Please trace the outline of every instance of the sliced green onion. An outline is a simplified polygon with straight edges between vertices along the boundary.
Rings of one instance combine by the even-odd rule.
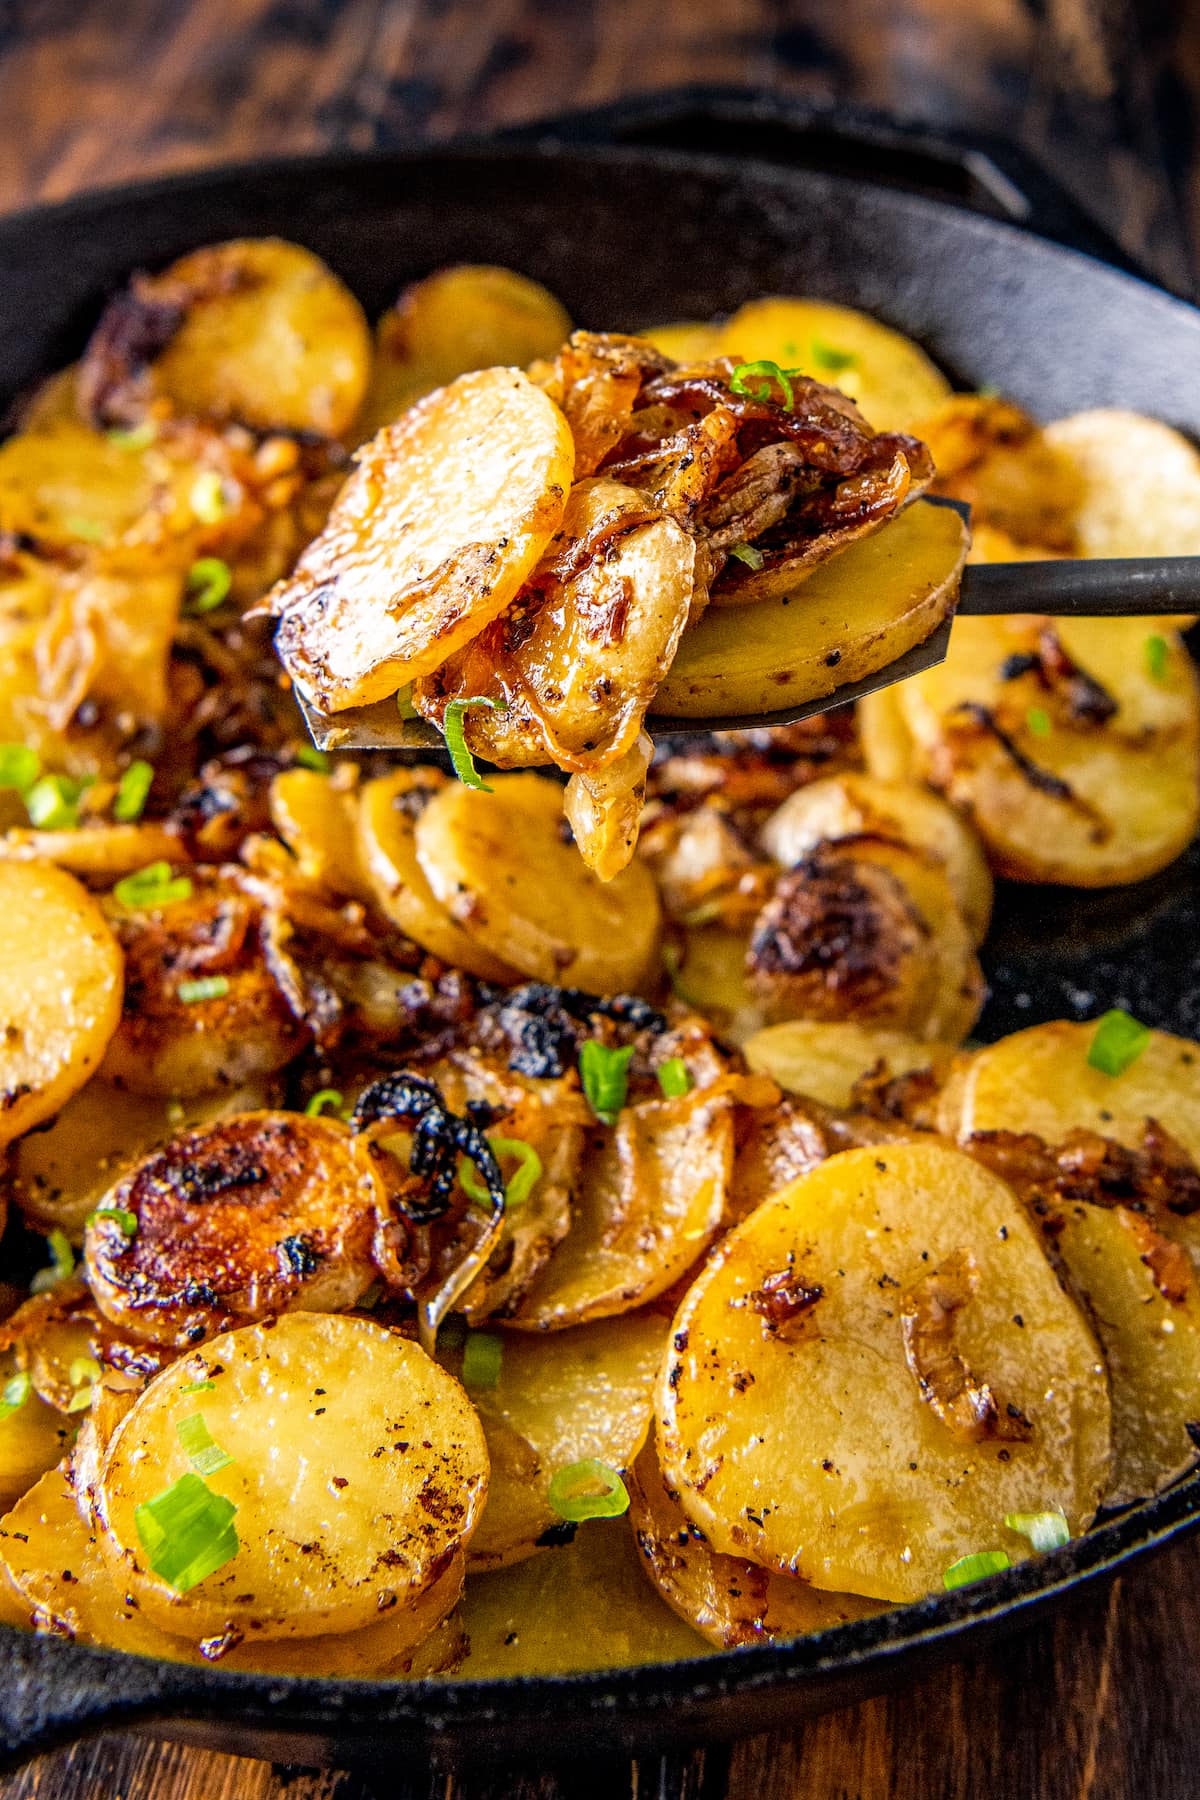
[[[151,1569],[178,1592],[185,1593],[237,1556],[240,1547],[233,1521],[237,1508],[232,1502],[212,1492],[197,1474],[188,1472],[158,1497],[135,1508],[135,1527]]]
[[[487,695],[451,700],[446,706],[443,727],[447,748],[454,771],[460,781],[468,787],[488,793],[494,792],[479,774],[465,739],[464,712],[471,707],[483,707],[503,714],[506,709]]]
[[[752,544],[743,542],[733,545],[728,553],[754,571],[760,570],[764,566],[765,558],[763,552]]]
[[[70,515],[64,522],[68,531],[72,536],[91,542],[99,542],[104,540],[108,534],[107,529],[102,523],[82,515]]]
[[[686,1064],[682,1058],[675,1057],[666,1060],[657,1070],[657,1077],[661,1091],[666,1098],[679,1098],[684,1096],[691,1090],[692,1082]]]
[[[220,475],[215,470],[207,470],[198,475],[192,485],[189,496],[189,502],[193,514],[201,523],[216,524],[225,516],[227,510],[224,489]]]
[[[21,1371],[7,1380],[0,1392],[0,1424],[5,1421],[24,1405],[32,1389],[31,1375],[27,1371]]]
[[[515,1208],[526,1202],[543,1172],[543,1165],[540,1157],[532,1145],[523,1140],[488,1134],[488,1141],[498,1159],[505,1156],[516,1157],[518,1164],[516,1171],[506,1180],[505,1195],[505,1208]],[[490,1206],[491,1197],[468,1159],[464,1159],[459,1172],[459,1184],[470,1199],[478,1204]]]
[[[73,1391],[66,1408],[68,1414],[88,1409],[92,1402],[96,1383],[102,1378],[102,1367],[93,1357],[80,1357],[73,1360],[69,1370],[69,1383]]]
[[[1143,1053],[1150,1041],[1151,1031],[1122,1009],[1112,1009],[1104,1014],[1100,1019],[1088,1050],[1087,1061],[1089,1066],[1111,1077],[1118,1077]]]
[[[123,1208],[103,1207],[94,1210],[87,1216],[86,1225],[90,1226],[96,1223],[111,1222],[117,1225],[126,1239],[131,1240],[138,1234],[138,1218],[135,1212]]]
[[[1049,713],[1043,708],[1037,707],[1029,707],[1026,716],[1026,723],[1030,732],[1037,737],[1044,738],[1051,734],[1052,724]]]
[[[170,864],[164,860],[143,867],[123,878],[114,885],[113,894],[120,904],[129,909],[145,909],[161,907],[190,898],[193,891],[192,881],[186,876],[173,877]]]
[[[176,1428],[177,1436],[195,1471],[201,1475],[209,1475],[231,1464],[233,1459],[214,1442],[201,1412],[196,1412],[177,1422]]]
[[[556,1471],[549,1482],[548,1497],[552,1509],[565,1521],[576,1523],[595,1518],[620,1516],[629,1509],[629,1495],[620,1474],[607,1465],[595,1459],[586,1459]]]
[[[1169,647],[1166,638],[1157,633],[1146,638],[1144,648],[1145,666],[1151,678],[1158,682],[1162,682],[1167,672],[1169,657]]]
[[[181,981],[176,988],[177,997],[186,1004],[195,1004],[223,998],[228,994],[230,987],[229,979],[223,974]]]
[[[472,1330],[466,1338],[462,1366],[462,1382],[469,1388],[493,1388],[497,1385],[501,1370],[503,1351],[503,1340],[497,1335]]]
[[[597,1118],[611,1127],[625,1103],[628,1085],[628,1069],[633,1053],[632,1045],[623,1049],[610,1048],[593,1039],[588,1039],[582,1046],[579,1057],[580,1076],[586,1097]]]
[[[76,779],[59,774],[41,776],[24,794],[24,801],[31,824],[37,828],[49,830],[72,829],[79,825],[79,804],[83,794],[94,782],[95,776],[87,776]]]
[[[860,359],[856,354],[840,350],[814,335],[810,343],[810,359],[814,367],[832,373],[840,372],[857,365]]]
[[[181,1396],[189,1396],[198,1392],[215,1390],[215,1383],[209,1379],[200,1379],[187,1384],[179,1390]]]
[[[132,762],[121,775],[112,810],[114,819],[120,822],[133,822],[139,818],[144,810],[154,777],[154,768],[149,762],[140,759]]]
[[[189,569],[187,577],[187,593],[184,609],[190,616],[202,616],[220,607],[229,595],[232,582],[232,571],[225,561],[216,557],[204,557],[196,560]]]
[[[325,1087],[313,1094],[305,1106],[305,1116],[318,1117],[327,1110],[337,1113],[343,1109],[344,1097],[340,1091]]]
[[[778,384],[784,392],[783,410],[792,411],[794,396],[789,376],[799,371],[785,371],[775,362],[768,359],[738,365],[733,371],[729,384],[731,391],[762,401],[773,401],[773,384]]]
[[[1066,1517],[1060,1509],[1036,1513],[1015,1513],[1006,1515],[1004,1522],[1007,1528],[1027,1538],[1035,1552],[1044,1554],[1066,1545],[1070,1540],[1071,1533]]]
[[[40,772],[40,759],[35,751],[20,743],[0,744],[0,788],[7,789],[26,790],[36,782]]]
[[[146,449],[154,442],[157,434],[156,425],[148,420],[131,429],[117,428],[109,430],[105,434],[109,442],[118,447],[132,452]]]
[[[312,745],[301,745],[295,750],[294,761],[298,766],[323,774],[328,773],[332,766],[331,758],[327,753]]]
[[[72,1276],[75,1266],[74,1252],[69,1240],[61,1229],[56,1228],[50,1232],[46,1242],[52,1258],[52,1266],[37,1271],[30,1284],[31,1293],[38,1294],[48,1292]]]
[[[968,1585],[1008,1569],[1011,1563],[1007,1553],[1001,1550],[979,1552],[967,1555],[954,1562],[943,1573],[944,1589],[951,1590]]]
[[[412,694],[413,684],[410,682],[398,690],[396,696],[397,708],[402,719],[409,720],[415,719],[419,716],[413,703]]]

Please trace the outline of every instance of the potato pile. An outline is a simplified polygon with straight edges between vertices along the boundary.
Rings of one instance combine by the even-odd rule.
[[[961,621],[947,664],[870,703],[781,730],[649,744],[645,710],[731,711],[861,670],[948,606],[966,544],[953,511],[900,504],[926,481],[975,508],[974,556],[1110,555],[1195,548],[1200,458],[1165,425],[1101,411],[1042,428],[1000,398],[955,395],[920,351],[874,320],[819,302],[767,298],[722,323],[662,326],[637,339],[576,332],[546,290],[504,269],[445,269],[406,290],[372,337],[352,296],[308,251],[267,240],[202,250],[113,298],[82,361],[34,395],[0,454],[0,892],[10,926],[1,944],[0,1616],[20,1628],[223,1669],[404,1679],[611,1667],[823,1631],[1039,1556],[1193,1468],[1200,1407],[1200,1046],[1115,1011],[972,1046],[994,876],[1107,887],[1159,870],[1192,839],[1199,787],[1196,678],[1177,622]],[[500,768],[336,761],[311,751],[260,613],[278,579],[279,640],[297,677],[353,700],[397,691],[445,728]],[[387,571],[386,632],[361,628]]]

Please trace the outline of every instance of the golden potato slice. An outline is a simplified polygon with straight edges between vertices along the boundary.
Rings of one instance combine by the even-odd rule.
[[[593,1520],[583,1524],[572,1542],[520,1564],[470,1580],[461,1612],[471,1649],[457,1675],[463,1680],[560,1673],[586,1669],[623,1667],[704,1655],[709,1647],[658,1599],[638,1569],[639,1557],[626,1519]]]
[[[274,641],[285,668],[305,693],[331,712],[380,700],[445,661],[505,610],[528,578],[561,520],[575,464],[569,424],[556,406],[517,369],[496,368],[462,377],[418,404],[364,448],[323,529],[272,596],[271,607],[281,618]]]
[[[281,771],[271,782],[268,798],[272,824],[295,857],[300,878],[342,897],[372,902],[375,896],[360,854],[358,834],[358,794],[352,781],[343,780],[340,772],[332,776],[300,766]]]
[[[949,382],[913,341],[857,309],[815,299],[772,297],[746,303],[721,327],[716,352],[746,360],[770,359],[785,369],[798,369],[849,394],[876,431],[907,430],[951,393]]]
[[[492,793],[452,783],[435,795],[416,821],[416,853],[432,892],[462,930],[490,954],[533,978],[609,994],[636,989],[648,979],[657,950],[661,912],[650,871],[635,862],[606,883],[585,866],[562,829],[562,790],[553,782],[526,772],[496,777]]]
[[[180,853],[179,837],[152,821],[123,824],[100,821],[60,830],[10,828],[0,839],[0,856],[53,863],[73,874],[108,882],[156,861],[169,860]]]
[[[979,560],[1013,560],[1076,550],[1074,519],[1082,491],[1081,478],[1070,456],[1054,446],[1033,419],[1014,403],[992,394],[954,394],[913,428],[931,451],[937,472],[933,491],[967,502],[972,508],[973,553],[988,546]],[[1003,551],[993,556],[992,545]]]
[[[991,912],[992,880],[982,849],[970,826],[944,800],[914,782],[889,782],[849,772],[821,779],[796,790],[767,821],[761,839],[769,854],[787,869],[797,863],[821,842],[862,835],[892,836],[933,854],[941,862],[959,907],[977,943],[983,942]]]
[[[729,1236],[689,1291],[676,1317],[674,1344],[658,1387],[659,1447],[665,1477],[714,1549],[809,1579],[818,1587],[906,1601],[940,1589],[944,1570],[962,1555],[1002,1545],[1015,1560],[1025,1552],[1001,1523],[1007,1514],[1062,1508],[1074,1533],[1087,1525],[1109,1480],[1110,1424],[1106,1376],[1095,1339],[1058,1283],[1018,1200],[992,1173],[946,1146],[909,1143],[841,1152],[766,1202]]]
[[[645,795],[647,775],[655,752],[651,738],[643,731],[620,760],[593,774],[575,774],[568,782],[564,798],[564,814],[584,862],[604,881],[611,880],[629,864],[636,847]]]
[[[706,925],[688,929],[677,961],[672,958],[671,983],[675,997],[711,1020],[724,1039],[740,1046],[765,1026],[768,1008],[766,1000],[753,992],[747,978],[748,928],[742,931],[720,925]]]
[[[525,366],[536,359],[553,357],[571,332],[570,318],[555,297],[539,283],[506,268],[487,265],[460,264],[441,269],[406,288],[393,307],[383,314],[376,326],[374,355],[366,402],[354,432],[360,441],[394,420],[418,399],[464,373],[497,366]]]
[[[101,1076],[95,1076],[41,1129],[22,1138],[14,1147],[10,1192],[27,1219],[42,1230],[61,1229],[75,1244],[82,1241],[85,1219],[100,1204],[120,1169],[176,1133],[216,1118],[260,1109],[268,1100],[261,1084],[218,1090],[183,1103],[157,1095],[139,1095]]]
[[[78,1421],[65,1415],[45,1401],[31,1384],[22,1402],[0,1422],[0,1507],[9,1508],[32,1488],[46,1472],[57,1465],[70,1448]],[[5,1355],[0,1388],[17,1373],[15,1358]]]
[[[1168,634],[1163,668],[1150,667],[1147,622],[1131,619],[1078,620],[1015,617],[958,619],[946,662],[902,684],[899,703],[914,746],[912,773],[927,780],[970,816],[998,873],[1022,880],[1092,887],[1137,881],[1163,867],[1188,845],[1200,820],[1200,690],[1191,660],[1176,635]]]
[[[733,1155],[733,1105],[727,1093],[696,1088],[681,1098],[643,1101],[622,1110],[614,1127],[604,1129],[585,1158],[580,1189],[575,1196],[571,1228],[512,1315],[511,1324],[525,1330],[551,1330],[624,1312],[665,1292],[702,1254],[723,1222]]]
[[[965,526],[953,510],[917,503],[876,532],[815,569],[790,595],[732,608],[713,608],[685,635],[653,706],[657,716],[693,718],[768,714],[832,693],[839,685],[865,678],[922,642],[953,610],[966,549]]]
[[[729,1649],[756,1642],[792,1639],[879,1611],[877,1604],[856,1595],[829,1593],[791,1575],[780,1574],[743,1559],[716,1553],[695,1529],[664,1482],[652,1442],[644,1447],[627,1482],[630,1495],[630,1517],[645,1573],[672,1610],[717,1648]]]
[[[858,702],[855,711],[859,739],[867,769],[872,776],[885,781],[907,780],[911,775],[914,757],[912,737],[905,722],[901,693],[904,683],[898,683],[876,691]]]
[[[155,1624],[201,1636],[240,1628],[248,1638],[308,1637],[365,1626],[391,1605],[409,1606],[425,1594],[470,1538],[486,1497],[487,1456],[480,1424],[462,1388],[413,1343],[361,1318],[293,1313],[267,1325],[232,1331],[158,1375],[116,1429],[105,1456],[96,1499],[108,1563]],[[176,1425],[199,1412],[214,1442],[231,1460],[205,1477],[211,1491],[234,1505],[238,1548],[230,1561],[181,1594],[150,1567],[138,1531],[135,1512],[192,1470]],[[186,1392],[196,1381],[212,1381],[211,1390]]]
[[[750,1069],[770,1076],[786,1090],[841,1110],[851,1106],[855,1084],[882,1064],[892,1078],[931,1068],[945,1069],[953,1053],[953,1046],[935,1043],[900,1032],[866,1026],[854,1020],[822,1021],[795,1019],[769,1026],[750,1037],[742,1047]]]
[[[153,392],[166,397],[178,413],[241,422],[262,430],[309,432],[336,438],[351,425],[364,399],[371,357],[370,332],[358,301],[320,259],[306,248],[274,238],[236,240],[206,247],[180,259],[143,287],[183,308],[182,321],[152,365]]]
[[[493,954],[456,923],[449,910],[436,899],[419,860],[416,843],[416,821],[432,796],[446,787],[446,776],[433,766],[399,769],[364,784],[358,803],[358,845],[377,906],[409,937],[445,962],[491,981],[509,984],[520,978],[512,964]]]
[[[0,914],[7,920],[0,957],[0,1019],[3,1023],[0,1057],[0,1144],[11,1141],[52,1116],[87,1081],[103,1057],[120,1018],[123,982],[122,954],[97,902],[74,877],[49,864],[0,861]]]
[[[1055,422],[1045,428],[1046,442],[1071,462],[1083,487],[1072,519],[1080,553],[1088,557],[1200,555],[1200,452],[1177,431],[1154,419],[1119,409],[1094,409]]]

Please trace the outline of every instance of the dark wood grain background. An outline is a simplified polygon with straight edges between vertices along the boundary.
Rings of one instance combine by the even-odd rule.
[[[253,155],[334,146],[385,146],[414,132],[436,135],[522,120],[683,82],[739,82],[827,100],[848,99],[946,125],[1005,133],[1031,151],[1170,286],[1194,292],[1200,272],[1200,0],[809,0],[609,0],[173,0],[0,0],[0,210],[128,178]],[[411,1800],[801,1800],[1194,1800],[1200,1793],[1200,1549],[1184,1545],[1077,1610],[987,1656],[899,1693],[779,1735],[656,1763],[459,1783],[401,1770],[388,1793]],[[0,1800],[370,1800],[357,1776],[286,1769],[130,1737],[77,1746],[0,1780]],[[553,1721],[547,1721],[547,1765],[555,1752]]]

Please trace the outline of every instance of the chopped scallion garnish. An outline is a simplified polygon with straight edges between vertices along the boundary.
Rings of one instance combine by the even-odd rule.
[[[497,1385],[501,1370],[503,1351],[503,1339],[496,1335],[478,1331],[472,1331],[467,1334],[463,1353],[462,1380],[465,1386],[472,1388],[493,1388]]]
[[[479,774],[465,739],[464,713],[471,707],[483,707],[503,714],[506,709],[488,696],[474,696],[468,698],[451,700],[446,706],[443,727],[447,748],[454,771],[460,781],[468,787],[489,793],[493,791]]]
[[[237,1508],[232,1502],[212,1492],[197,1474],[188,1472],[158,1497],[135,1508],[135,1527],[151,1569],[180,1594],[188,1591],[237,1556],[240,1547],[233,1521]]]
[[[0,789],[28,790],[37,780],[40,772],[40,759],[35,751],[20,743],[0,744]]]
[[[609,1466],[595,1459],[586,1459],[556,1471],[549,1482],[548,1497],[552,1509],[565,1521],[576,1523],[595,1518],[620,1516],[629,1509],[629,1495],[620,1474]]]
[[[189,1396],[198,1392],[215,1390],[215,1383],[209,1379],[200,1379],[187,1384],[179,1390],[181,1396]]]
[[[1035,1552],[1045,1554],[1069,1543],[1071,1534],[1067,1519],[1060,1509],[1036,1513],[1015,1513],[1006,1515],[1004,1522],[1007,1528],[1027,1538]]]
[[[31,1377],[28,1371],[21,1371],[8,1379],[0,1392],[0,1424],[5,1421],[24,1405],[32,1389]]]
[[[204,557],[196,560],[189,569],[187,577],[187,592],[184,611],[193,616],[202,616],[220,607],[230,593],[233,572],[225,561],[216,557]]]
[[[294,759],[297,765],[317,773],[327,774],[333,765],[330,756],[313,745],[301,745],[295,750]]]
[[[344,1103],[344,1095],[338,1090],[324,1088],[313,1094],[305,1106],[305,1115],[312,1117],[319,1117],[327,1110],[337,1113],[342,1110]]]
[[[66,1408],[68,1414],[86,1410],[92,1403],[95,1385],[101,1379],[102,1371],[100,1364],[93,1357],[80,1357],[73,1360],[69,1370],[69,1383],[73,1390]]]
[[[1087,1061],[1089,1066],[1111,1077],[1118,1077],[1141,1055],[1150,1042],[1151,1031],[1122,1009],[1112,1009],[1104,1014],[1100,1019],[1088,1050]]]
[[[210,1475],[231,1464],[233,1459],[214,1442],[201,1412],[196,1412],[177,1422],[176,1428],[177,1436],[195,1471],[201,1475]]]
[[[191,511],[201,523],[216,524],[225,516],[227,510],[224,488],[220,475],[214,470],[207,470],[198,475],[192,485],[189,496]]]
[[[943,1573],[944,1589],[951,1590],[968,1585],[1008,1569],[1012,1565],[1007,1553],[1000,1549],[969,1554],[952,1563]]]
[[[132,452],[146,449],[154,442],[157,433],[155,423],[147,419],[134,428],[114,428],[105,433],[109,442],[118,447]]]
[[[691,1090],[692,1082],[686,1064],[681,1057],[672,1057],[663,1062],[657,1070],[657,1077],[661,1091],[666,1098],[679,1098],[684,1096]]]
[[[773,401],[775,384],[783,390],[782,410],[792,411],[794,399],[790,376],[801,372],[795,369],[786,371],[771,359],[739,364],[731,375],[729,385],[732,392],[745,395],[761,401]]]
[[[396,697],[397,708],[402,719],[413,720],[419,716],[413,703],[412,694],[412,683],[410,682],[398,690]]]
[[[752,544],[743,542],[732,545],[729,554],[754,571],[758,571],[764,566],[765,558],[763,552]]]
[[[1034,706],[1029,708],[1026,714],[1026,723],[1029,730],[1033,735],[1042,738],[1048,737],[1051,733],[1052,725],[1049,713],[1043,708]]]
[[[138,1217],[133,1211],[123,1208],[103,1207],[93,1210],[87,1217],[87,1226],[99,1223],[110,1222],[117,1225],[125,1238],[130,1241],[136,1236],[138,1229]]]
[[[30,1284],[31,1292],[37,1294],[48,1292],[69,1278],[73,1274],[75,1266],[74,1252],[67,1236],[61,1229],[56,1228],[49,1233],[47,1244],[52,1260],[51,1266],[40,1270],[35,1274]]]
[[[506,1156],[515,1158],[519,1166],[506,1182],[505,1195],[506,1208],[518,1207],[527,1201],[543,1171],[543,1164],[535,1148],[526,1141],[488,1133],[488,1141],[498,1160]],[[464,1158],[459,1175],[460,1185],[471,1200],[481,1205],[491,1207],[491,1196],[476,1174],[470,1162]]]
[[[632,1045],[622,1049],[611,1048],[592,1038],[584,1042],[579,1055],[580,1076],[586,1097],[597,1118],[611,1127],[625,1103],[628,1085],[628,1069],[633,1053]]]
[[[150,763],[140,759],[132,762],[121,775],[112,810],[114,819],[122,823],[136,821],[142,815],[154,778],[154,769]]]
[[[91,542],[102,542],[108,534],[105,526],[98,521],[82,515],[71,515],[64,521],[68,532],[73,536]]]
[[[173,877],[170,864],[164,860],[148,865],[123,878],[114,885],[113,894],[120,904],[129,909],[151,909],[189,899],[193,891],[192,881],[186,876]]]
[[[1169,658],[1169,647],[1166,638],[1158,634],[1154,634],[1145,639],[1144,652],[1146,670],[1154,681],[1162,682],[1166,676]]]
[[[181,981],[176,988],[177,997],[185,1004],[196,1004],[223,998],[229,993],[230,985],[229,978],[221,974]]]
[[[856,354],[841,350],[814,335],[810,343],[810,359],[813,367],[831,373],[837,373],[857,365],[859,359]]]
[[[76,779],[60,774],[44,775],[25,791],[23,798],[31,824],[36,828],[48,830],[74,829],[79,823],[79,805],[83,794],[94,782],[94,776],[87,776]]]

